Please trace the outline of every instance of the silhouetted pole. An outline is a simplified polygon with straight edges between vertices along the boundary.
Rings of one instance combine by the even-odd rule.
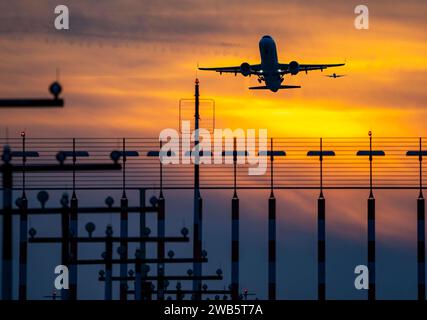
[[[318,228],[317,236],[318,248],[317,252],[318,268],[318,300],[322,301],[326,300],[326,201],[323,192],[323,160],[325,156],[335,156],[335,152],[330,150],[325,152],[323,149],[323,140],[324,139],[320,138],[320,151],[310,151],[306,154],[309,156],[315,156],[319,157],[320,176],[319,195],[317,202],[317,230]]]
[[[425,300],[425,200],[421,194],[417,201],[417,218],[418,230],[417,235],[418,239],[417,243],[418,261],[418,300]]]
[[[417,266],[418,270],[417,274],[418,288],[418,300],[425,301],[425,201],[422,190],[423,189],[422,172],[422,164],[423,156],[427,156],[427,151],[422,150],[422,138],[419,138],[419,150],[415,151],[408,151],[406,155],[409,156],[418,156],[419,162],[419,195],[417,201],[417,262],[418,260]]]
[[[318,199],[318,300],[325,300],[326,298],[326,248],[325,244],[326,236],[325,211],[325,199],[323,193],[323,142],[321,137],[320,142],[320,155],[319,159],[320,163],[320,193]]]
[[[127,159],[126,148],[126,142],[124,137],[122,141],[123,152],[122,157],[122,196],[121,201],[120,224],[120,236],[122,240],[120,244],[120,249],[119,251],[121,263],[120,264],[120,275],[122,279],[120,282],[120,300],[123,301],[127,300],[127,282],[125,278],[127,274],[127,266],[126,262],[128,255],[128,245],[127,241],[123,241],[128,237],[128,199],[126,195],[126,163]]]
[[[78,200],[76,196],[75,187],[75,167],[77,159],[76,154],[75,144],[75,140],[73,137],[73,191],[70,203],[70,219],[71,235],[74,239],[78,237]],[[70,300],[77,300],[77,290],[78,266],[76,262],[78,258],[78,241],[72,241],[70,245],[70,293]]]
[[[70,287],[69,291],[71,300],[77,300],[77,276],[78,268],[76,263],[78,252],[78,243],[75,241],[71,241],[70,248]],[[77,213],[78,207],[78,201],[74,192],[70,202],[70,216],[71,236],[72,238],[77,237],[78,229],[77,227],[78,223]]]
[[[11,154],[15,157],[22,157],[22,194],[18,204],[19,208],[19,218],[20,230],[19,237],[20,241],[19,250],[19,300],[27,300],[27,263],[28,243],[27,239],[28,235],[28,201],[26,195],[26,163],[28,157],[37,157],[39,156],[37,152],[26,152],[26,136],[24,131],[21,132],[22,142],[22,152],[14,152]]]
[[[145,213],[146,203],[146,189],[139,189],[140,207],[140,218],[139,216],[140,222],[140,236],[141,238],[145,236],[146,226],[146,217]],[[138,277],[137,269],[135,270],[137,279],[136,278],[135,288],[136,292],[140,292],[135,297],[136,300],[141,300],[142,298],[143,279],[141,269]],[[140,242],[139,253],[137,249],[137,253],[142,261],[146,259],[146,244],[145,240]],[[142,266],[139,267],[142,268]]]
[[[116,164],[119,160],[121,156],[122,160],[122,194],[120,208],[120,245],[118,251],[120,258],[120,294],[119,296],[121,301],[127,300],[127,282],[126,278],[127,274],[127,270],[128,246],[127,240],[128,234],[128,216],[129,212],[128,199],[126,193],[126,163],[129,157],[136,157],[140,154],[136,151],[126,151],[126,140],[124,137],[122,140],[122,150],[120,151],[116,150],[111,153],[111,157]],[[145,198],[144,201],[145,204]]]
[[[276,239],[276,199],[273,193],[271,193],[268,202],[268,218],[269,222],[268,231],[268,300],[276,300]]]
[[[164,262],[160,262],[165,258],[165,201],[163,193],[163,172],[162,157],[166,155],[170,153],[164,154],[162,152],[162,142],[160,142],[160,151],[149,151],[146,156],[155,156],[159,157],[160,181],[160,191],[159,198],[157,202],[157,232],[158,236],[157,247],[157,258],[159,261],[157,264],[157,300],[164,300],[165,282],[164,275],[165,277],[165,266]],[[146,300],[151,299],[151,294],[152,290],[146,291],[146,289],[150,287],[152,283],[144,281],[142,288],[144,292],[143,299]]]
[[[12,174],[13,170],[10,162],[11,158],[11,152],[9,146],[4,146],[2,157],[3,162],[2,166],[3,190],[3,219],[2,224],[3,228],[2,233],[3,237],[2,238],[2,300],[12,300],[12,282],[13,278],[12,257],[12,235],[13,237],[12,228]]]
[[[286,155],[285,151],[278,151],[274,150],[273,145],[273,140],[271,137],[270,142],[270,151],[264,152],[260,150],[259,155],[265,155],[270,157],[270,196],[268,202],[268,294],[269,300],[275,300],[277,287],[276,283],[277,279],[276,274],[276,199],[274,193],[274,158],[277,156],[284,156]],[[244,293],[247,294],[247,289]]]
[[[195,115],[194,113],[195,120],[195,151],[196,153],[194,157],[195,161],[194,168],[194,219],[193,228],[194,232],[193,241],[193,256],[195,260],[193,267],[195,278],[193,282],[193,291],[195,292],[194,299],[197,300],[201,300],[201,280],[197,279],[202,275],[202,266],[199,261],[201,257],[202,247],[202,200],[200,192],[200,176],[199,169],[200,171],[199,163],[200,159],[199,144],[199,132],[198,134],[200,116],[199,111],[199,80],[195,79]]]
[[[27,258],[28,246],[27,242],[28,224],[28,201],[26,196],[24,191],[20,200],[20,237],[19,258],[20,262],[19,277],[19,300],[27,300]]]
[[[165,235],[165,201],[163,193],[163,168],[161,160],[160,162],[160,191],[158,203],[157,227],[157,231],[159,239],[157,243],[157,257],[159,260],[164,259],[165,255],[165,243],[164,239]],[[165,268],[165,264],[160,261],[157,265],[157,274],[158,278],[157,287],[158,285],[157,296],[158,300],[164,300],[164,288],[165,280],[164,282]],[[160,143],[160,151],[162,147],[162,143]]]
[[[234,192],[232,200],[232,237],[231,260],[232,264],[231,281],[231,294],[232,300],[239,300],[239,199],[237,195],[237,157],[236,142],[236,138],[234,138],[233,158],[234,178]]]
[[[273,140],[271,137],[270,142],[270,151],[265,154],[270,156],[270,196],[268,202],[268,300],[275,300],[277,287],[276,283],[277,279],[276,272],[276,199],[274,193],[274,156],[285,156],[285,151],[274,151],[273,144]]]
[[[375,259],[376,255],[375,253],[376,249],[375,238],[375,199],[373,195],[372,182],[372,136],[373,135],[369,134],[370,144],[370,154],[369,158],[370,166],[370,192],[368,200],[368,259],[369,279],[368,300],[376,300],[376,283],[375,278],[376,268]]]
[[[122,197],[121,202],[121,211],[120,216],[121,222],[120,235],[123,240],[127,238],[128,231],[127,224],[128,218],[127,220],[128,214],[127,210],[128,206],[128,200],[126,197]],[[120,245],[119,252],[120,258],[122,261],[120,264],[120,273],[121,277],[126,277],[127,271],[127,262],[126,264],[127,256],[128,246],[126,241],[122,241]],[[120,300],[124,301],[127,300],[127,280],[120,280]]]
[[[376,244],[375,243],[375,199],[371,193],[368,199],[368,261],[369,275],[369,279],[368,300],[376,300],[376,293],[375,274],[376,270],[375,259]]]
[[[373,156],[383,156],[385,155],[384,151],[376,150],[372,151],[372,133],[373,132],[369,131],[369,151],[358,151],[357,156],[369,156],[370,174],[370,190],[369,197],[367,201],[368,211],[368,261],[369,279],[368,300],[375,300],[376,298],[376,256],[375,229],[375,199],[373,193]]]
[[[104,256],[105,262],[105,300],[112,300],[112,265],[113,243],[112,238],[113,232],[112,225],[108,225],[106,229],[105,253],[105,258]]]
[[[158,235],[159,239],[158,244],[158,259],[164,259],[165,255],[165,244],[164,240],[165,234],[165,198],[163,197],[163,193],[161,193],[159,199],[158,225]],[[165,286],[164,288],[165,283],[163,278],[165,274],[165,265],[162,261],[157,264],[158,268],[158,274],[159,278],[158,285],[158,300],[164,300],[164,292]]]
[[[140,212],[139,219],[140,223],[139,234],[141,238],[145,236],[146,220],[145,210],[146,206],[146,189],[139,189],[139,196]],[[146,257],[146,242],[141,240],[140,245],[140,249],[141,259],[145,259]]]
[[[26,178],[25,173],[26,157],[27,159],[25,144],[25,132],[21,132],[22,142],[22,164],[23,168],[22,177],[22,195],[20,201],[20,236],[19,259],[19,300],[27,300],[27,244],[28,222],[28,201],[26,195],[25,188]]]
[[[425,200],[423,196],[422,189],[422,141],[420,137],[420,144],[419,167],[419,175],[420,173],[419,181],[420,189],[419,196],[417,202],[417,222],[418,226],[417,235],[418,239],[417,243],[418,261],[418,300],[425,300]]]
[[[322,301],[326,299],[326,247],[325,242],[326,238],[325,209],[325,199],[321,193],[318,199],[318,300]]]
[[[61,246],[61,264],[69,267],[69,260],[70,246],[69,242],[70,234],[69,235],[70,229],[69,210],[68,201],[68,197],[65,193],[61,199],[61,206],[62,204],[61,213],[61,239],[62,237]],[[68,290],[64,289],[61,289],[61,300],[68,300],[69,296],[68,294]]]
[[[77,300],[78,292],[77,293],[78,266],[77,262],[78,258],[78,241],[70,241],[70,238],[78,238],[78,200],[76,194],[76,172],[79,168],[77,165],[77,157],[87,157],[90,155],[85,151],[76,151],[76,139],[72,138],[72,151],[63,151],[57,154],[57,159],[60,163],[59,168],[65,168],[64,162],[67,157],[71,155],[72,159],[72,196],[70,202],[70,207],[67,208],[68,197],[63,197],[63,211],[61,215],[62,232],[64,237],[61,242],[62,255],[61,259],[65,266],[69,266],[70,272],[70,286],[68,294],[62,290],[62,299]],[[69,226],[69,231],[63,230]],[[68,212],[69,214],[69,224],[68,221]]]

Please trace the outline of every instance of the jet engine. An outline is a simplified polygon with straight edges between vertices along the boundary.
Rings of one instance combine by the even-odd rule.
[[[299,70],[299,63],[296,61],[291,61],[289,64],[289,71],[291,75],[295,75],[298,74]]]
[[[241,74],[246,77],[250,75],[251,71],[250,65],[246,62],[245,62],[241,64],[240,69]]]

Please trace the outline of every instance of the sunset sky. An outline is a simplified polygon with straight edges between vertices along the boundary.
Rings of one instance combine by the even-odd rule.
[[[377,136],[425,136],[427,113],[425,106],[427,98],[427,2],[423,0],[393,1],[389,0],[351,1],[218,0],[114,1],[47,1],[18,0],[0,2],[0,98],[49,97],[48,89],[59,67],[65,105],[64,109],[26,109],[22,110],[0,109],[0,138],[17,137],[24,128],[30,137],[156,137],[164,128],[178,128],[178,99],[193,97],[194,78],[199,77],[202,97],[216,99],[216,127],[268,129],[269,136],[286,137],[365,137],[370,129]],[[395,193],[393,200],[379,204],[380,218],[385,223],[377,229],[384,246],[380,252],[392,266],[388,269],[384,265],[382,297],[415,297],[415,193]],[[289,219],[279,218],[279,228],[288,232],[287,239],[279,244],[279,249],[288,250],[287,255],[307,249],[309,253],[294,260],[294,267],[279,275],[279,280],[290,278],[292,283],[308,279],[309,284],[293,291],[283,284],[279,298],[314,297],[315,270],[305,264],[315,263],[315,193],[291,191],[282,196],[278,206],[302,213]],[[258,41],[265,33],[275,38],[280,62],[285,63],[295,60],[301,63],[346,63],[345,67],[285,77],[285,84],[302,85],[301,89],[278,91],[249,91],[248,86],[258,85],[255,78],[197,71],[197,65],[209,67],[239,65],[243,62],[259,63]],[[340,193],[330,193],[336,201],[331,204],[331,238],[340,240],[330,246],[348,258],[346,264],[350,269],[340,272],[340,259],[331,257],[331,264],[340,280],[352,279],[351,266],[364,262],[365,256],[360,246],[365,244],[366,192],[351,192],[353,200],[344,202]],[[248,201],[245,226],[254,233],[259,222],[266,223],[265,216],[260,217],[259,211],[265,210],[266,196],[258,201]],[[68,5],[70,12],[70,30],[57,31],[54,27],[54,7],[60,3]],[[369,30],[357,30],[354,26],[354,8],[361,3],[367,5],[370,13]],[[350,285],[331,280],[337,291],[331,293],[333,297],[361,298]],[[243,272],[243,280],[259,291],[265,290],[265,279],[253,280],[250,272]],[[215,231],[221,230],[221,224],[212,222],[214,226],[206,233],[214,254],[221,255],[215,244]],[[393,288],[393,279],[401,272],[410,273],[410,280]],[[244,230],[243,235],[250,245],[264,245]],[[333,79],[322,76],[333,72],[345,74],[345,78]],[[224,192],[211,197],[229,199],[231,195]],[[398,244],[395,252],[386,244],[391,240]],[[390,193],[379,193],[379,199],[389,199]],[[301,236],[300,242],[290,238],[291,234]],[[308,270],[306,277],[297,270]],[[397,260],[404,261],[399,265],[392,264]],[[177,202],[178,195],[170,195]],[[40,289],[33,296],[42,294]]]
[[[157,136],[160,129],[178,126],[178,99],[192,96],[197,64],[205,66],[239,65],[243,62],[259,63],[258,41],[263,34],[270,34],[277,43],[279,59],[285,64],[295,59],[301,63],[348,63],[345,67],[335,71],[349,76],[339,79],[327,79],[318,71],[284,78],[286,83],[302,85],[302,89],[281,91],[275,94],[268,91],[249,91],[248,86],[257,84],[256,79],[199,72],[202,97],[215,99],[217,107],[217,127],[232,127],[267,128],[271,136],[364,136],[371,128],[377,136],[398,135],[422,135],[426,114],[424,109],[427,61],[426,27],[425,16],[427,5],[424,1],[371,1],[366,3],[370,11],[370,30],[357,30],[354,26],[354,9],[359,1],[227,1],[226,5],[220,1],[105,1],[96,5],[87,1],[61,2],[70,6],[70,31],[58,31],[53,27],[55,1],[2,3],[0,20],[0,95],[4,97],[27,96],[46,96],[48,86],[55,78],[56,67],[60,69],[60,75],[66,106],[63,110],[0,111],[3,120],[0,132],[3,136],[7,125],[11,136],[25,127],[31,136],[47,136],[51,134],[103,136]]]

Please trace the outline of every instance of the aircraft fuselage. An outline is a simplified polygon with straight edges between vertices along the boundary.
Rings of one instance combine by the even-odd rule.
[[[283,80],[281,76],[276,72],[279,68],[279,64],[278,59],[276,45],[273,39],[269,36],[263,36],[259,43],[260,56],[261,58],[262,74],[266,85],[271,91],[276,92],[278,91],[280,87]]]

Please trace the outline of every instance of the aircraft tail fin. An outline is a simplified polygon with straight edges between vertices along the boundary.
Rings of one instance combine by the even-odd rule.
[[[249,87],[250,90],[269,90],[271,89],[266,86],[257,86],[253,87]],[[289,85],[282,85],[278,88],[281,89],[286,89],[301,88],[301,86]]]

